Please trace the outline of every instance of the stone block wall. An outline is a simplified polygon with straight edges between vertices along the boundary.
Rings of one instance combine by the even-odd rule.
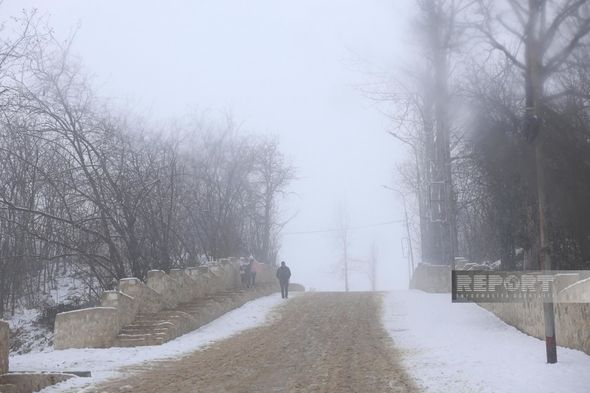
[[[116,291],[106,291],[102,294],[101,301],[101,307],[107,307],[116,308],[118,312],[118,318],[120,327],[130,324],[135,318],[139,310],[139,302],[134,298],[122,292]]]
[[[203,274],[199,268],[195,267],[191,267],[184,270],[187,275],[194,281],[196,286],[194,289],[194,297],[204,297],[208,293],[210,293],[210,289],[208,287],[208,281],[207,277]]]
[[[107,291],[102,294],[101,307],[91,308],[58,314],[56,318],[54,342],[55,349],[76,348],[100,348],[112,346],[121,328],[134,321],[138,314],[150,314],[174,309],[180,304],[220,292],[241,289],[238,258],[222,260],[215,265],[173,270],[168,274],[157,270],[149,271],[146,284],[137,278],[128,278],[120,280],[117,291]],[[275,282],[270,266],[263,264],[256,281],[260,283]]]
[[[197,282],[182,269],[175,269],[170,271],[170,277],[178,283],[179,287],[179,302],[182,303],[188,302],[197,296]]]
[[[180,300],[181,289],[180,284],[169,275],[167,275],[164,271],[158,270],[153,270],[147,272],[147,279],[146,283],[148,287],[152,289],[163,297],[165,301],[169,306],[169,308],[176,308]]]
[[[112,346],[113,342],[121,327],[119,320],[119,312],[116,308],[110,307],[97,307],[93,308],[83,309],[57,314],[55,324],[54,349],[79,348],[84,348],[88,347],[97,348],[104,348]]]
[[[418,289],[426,292],[441,293],[446,293],[451,291],[451,267],[444,265],[433,265],[424,263],[420,263],[415,270],[412,277],[410,285],[410,289]]]
[[[558,345],[583,351],[590,355],[590,304],[582,303],[555,303],[556,340]],[[543,304],[539,302],[530,302],[526,303],[482,303],[479,305],[493,313],[509,325],[513,326],[527,334],[541,339],[545,339],[544,326]]]
[[[208,273],[206,273],[209,280],[209,284],[211,293],[221,292],[226,290],[225,282],[224,277],[224,269],[220,266],[213,266],[209,268]]]
[[[9,327],[8,322],[0,321],[0,375],[7,373],[9,368],[8,366],[9,352]]]
[[[558,275],[554,283],[554,298],[558,301],[554,303],[556,332],[556,340],[558,345],[583,351],[590,355],[590,302],[580,304],[580,301],[590,301],[590,279],[585,279],[578,281],[579,277],[571,274]],[[493,313],[505,322],[527,334],[541,339],[545,339],[543,304],[539,302],[527,302],[523,303],[481,303],[480,306]],[[571,301],[579,301],[577,303]]]
[[[239,258],[237,258],[231,257],[233,258],[229,258],[231,268],[232,280],[233,287],[237,287],[241,285],[240,272],[240,267]]]
[[[267,264],[261,264],[260,269],[260,270],[257,274],[257,281],[264,282],[275,282],[277,281],[276,276],[276,270],[271,266]]]
[[[149,287],[137,278],[126,278],[119,281],[119,291],[124,293],[134,298],[139,304],[139,312],[144,313],[155,313],[165,308],[172,308],[172,305],[166,302],[163,296],[162,296],[153,289]]]
[[[559,302],[568,303],[590,303],[590,277],[582,280],[573,282],[570,281],[565,283],[564,288],[558,291],[557,298]]]
[[[220,266],[223,271],[223,276],[224,286],[226,290],[230,290],[233,288],[239,287],[240,283],[239,261],[236,257],[236,259],[222,259],[220,262]]]
[[[24,393],[37,392],[49,386],[65,381],[74,377],[72,374],[48,373],[11,373],[0,376],[0,392],[5,393]]]

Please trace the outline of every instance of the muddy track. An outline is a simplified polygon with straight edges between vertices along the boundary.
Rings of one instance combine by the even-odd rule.
[[[417,392],[416,387],[400,365],[398,355],[380,321],[380,295],[367,293],[309,293],[291,300],[279,309],[279,314],[271,324],[250,330],[179,359],[146,364],[139,368],[129,369],[129,377],[108,382],[96,388],[96,392],[114,392],[206,393],[324,392],[329,393],[352,392],[366,393],[377,392]]]

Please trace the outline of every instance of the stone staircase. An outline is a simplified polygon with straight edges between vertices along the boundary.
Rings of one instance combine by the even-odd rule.
[[[253,299],[270,294],[278,289],[273,269],[265,264],[260,264],[255,288],[243,290],[240,280],[239,262],[238,258],[228,258],[203,266],[171,269],[168,273],[158,270],[148,271],[145,281],[133,277],[120,279],[116,290],[102,292],[100,306],[61,313],[56,316],[54,339],[54,349],[83,348],[107,348],[113,346],[128,347],[135,346],[156,345],[164,343],[198,328]]]
[[[219,292],[184,303],[180,303],[173,309],[166,309],[153,313],[139,313],[133,322],[123,327],[115,339],[114,346],[121,347],[131,347],[163,344],[200,327],[253,299],[276,292],[276,284],[260,284],[253,288]]]

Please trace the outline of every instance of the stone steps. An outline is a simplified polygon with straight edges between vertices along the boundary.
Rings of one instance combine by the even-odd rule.
[[[262,285],[246,290],[226,291],[193,300],[187,303],[180,303],[174,310],[163,310],[159,312],[139,314],[132,323],[122,328],[115,341],[114,346],[121,347],[130,347],[156,345],[162,344],[194,330],[206,324],[249,301],[261,296],[269,294],[275,291],[275,285]]]
[[[118,336],[116,342],[115,346],[120,347],[134,347],[141,346],[160,345],[170,340],[167,335],[159,336],[150,334],[134,335],[125,335],[123,334]]]

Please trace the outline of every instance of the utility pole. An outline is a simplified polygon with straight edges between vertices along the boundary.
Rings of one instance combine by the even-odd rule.
[[[348,256],[348,242],[347,235],[345,235],[346,237],[344,241],[344,264],[345,284],[345,292],[349,292],[349,278],[348,276],[349,272],[349,268],[348,263],[349,265]]]
[[[408,251],[409,264],[408,268],[409,272],[410,280],[415,268],[413,251],[411,235],[409,220],[406,201],[405,195],[399,190],[385,185],[382,185],[383,188],[387,189],[396,193],[401,196],[404,208],[405,225],[408,242],[409,252]]]
[[[536,177],[536,186],[538,202],[539,240],[540,251],[539,256],[541,269],[547,271],[552,270],[551,255],[551,244],[548,238],[547,209],[546,190],[544,171],[543,137],[538,135],[542,132],[542,118],[539,106],[544,90],[543,66],[540,37],[538,31],[542,30],[545,1],[529,0],[529,7],[531,14],[526,30],[526,68],[525,72],[527,136],[534,146],[534,154]],[[554,309],[553,302],[544,302],[544,319],[547,363],[557,363],[557,356]]]
[[[412,241],[411,237],[409,221],[406,202],[405,196],[403,193],[399,192],[402,197],[403,204],[404,206],[405,224],[408,241],[409,251],[410,272],[410,276],[413,275],[414,269],[415,268],[414,261]]]
[[[377,286],[377,252],[375,242],[373,242],[371,247],[370,264],[370,271],[371,291],[375,293]]]

